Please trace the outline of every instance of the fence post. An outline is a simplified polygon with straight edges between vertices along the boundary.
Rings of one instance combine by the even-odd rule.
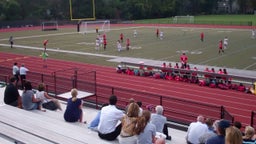
[[[253,128],[254,122],[254,111],[252,111],[251,114],[251,125]]]
[[[220,119],[223,119],[224,117],[224,107],[222,105],[221,108]]]
[[[160,98],[160,105],[164,104],[163,103],[162,101],[163,97],[161,95]]]
[[[57,95],[57,90],[56,86],[57,88],[56,83],[56,72],[53,73],[54,81],[54,91],[56,97]]]
[[[44,77],[43,79],[44,75],[45,74],[41,74],[41,82],[44,83]]]
[[[114,95],[114,88],[112,86],[112,95]]]

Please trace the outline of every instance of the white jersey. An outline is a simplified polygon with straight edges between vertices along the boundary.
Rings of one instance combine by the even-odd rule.
[[[134,31],[134,37],[138,36],[137,35],[137,31],[135,29]]]
[[[228,45],[228,38],[224,38],[223,42],[224,40],[223,44],[225,45]]]

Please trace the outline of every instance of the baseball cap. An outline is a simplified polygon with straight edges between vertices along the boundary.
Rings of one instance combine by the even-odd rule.
[[[220,120],[218,124],[219,127],[223,129],[225,129],[229,127],[230,126],[230,122],[226,120],[222,119],[224,120]]]

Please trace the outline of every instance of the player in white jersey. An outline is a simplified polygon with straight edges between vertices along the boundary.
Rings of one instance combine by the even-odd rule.
[[[137,30],[134,30],[134,34],[133,32],[134,37],[137,37]]]
[[[164,35],[162,30],[160,33],[160,40],[163,40]]]
[[[95,49],[98,50],[99,50],[100,46],[100,40],[97,36],[95,43]]]
[[[224,49],[227,49],[228,43],[228,38],[226,36],[223,41]]]

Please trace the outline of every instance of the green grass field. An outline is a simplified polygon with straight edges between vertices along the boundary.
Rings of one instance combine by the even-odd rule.
[[[256,70],[256,39],[251,39],[251,30],[222,29],[190,28],[160,27],[160,31],[164,31],[164,39],[162,40],[155,37],[155,27],[144,27],[140,26],[136,27],[122,27],[112,26],[111,31],[107,33],[107,41],[108,43],[106,52],[102,48],[99,52],[95,50],[95,45],[96,33],[80,34],[76,33],[76,28],[63,28],[56,31],[43,31],[39,30],[23,31],[2,33],[0,36],[0,44],[8,44],[8,40],[11,35],[14,37],[14,44],[18,45],[36,47],[40,47],[43,49],[42,41],[49,38],[48,49],[55,49],[75,51],[91,53],[124,57],[144,58],[148,59],[159,60],[167,62],[179,62],[179,58],[182,52],[184,52],[188,55],[189,63],[194,64],[214,66],[219,66],[229,68],[234,68],[252,70]],[[116,63],[108,62],[109,58],[103,57],[64,53],[66,54],[55,52],[48,52],[50,58],[62,59],[102,65],[116,66]],[[38,56],[42,53],[38,50],[30,50],[19,48],[14,48],[12,49],[8,46],[0,46],[0,51],[7,52]],[[118,52],[116,47],[116,43],[119,38],[119,33],[123,33],[125,38],[130,38],[131,44],[131,50]],[[218,54],[218,44],[219,40],[223,40],[226,35],[229,40],[228,50],[227,48],[224,54]],[[205,42],[200,42],[200,33],[204,31],[205,37]],[[136,38],[133,37],[133,32],[136,28],[138,34]],[[125,47],[125,41],[121,46]]]
[[[252,22],[252,25],[256,26],[256,15],[201,15],[199,16],[194,16],[194,21],[196,22],[208,24],[215,24],[217,22],[222,22],[228,24],[226,23],[233,22]],[[165,24],[172,23],[173,21],[173,17],[171,17],[169,18],[152,19],[140,20],[136,20],[135,23],[146,23],[144,24],[151,23],[161,23]]]

